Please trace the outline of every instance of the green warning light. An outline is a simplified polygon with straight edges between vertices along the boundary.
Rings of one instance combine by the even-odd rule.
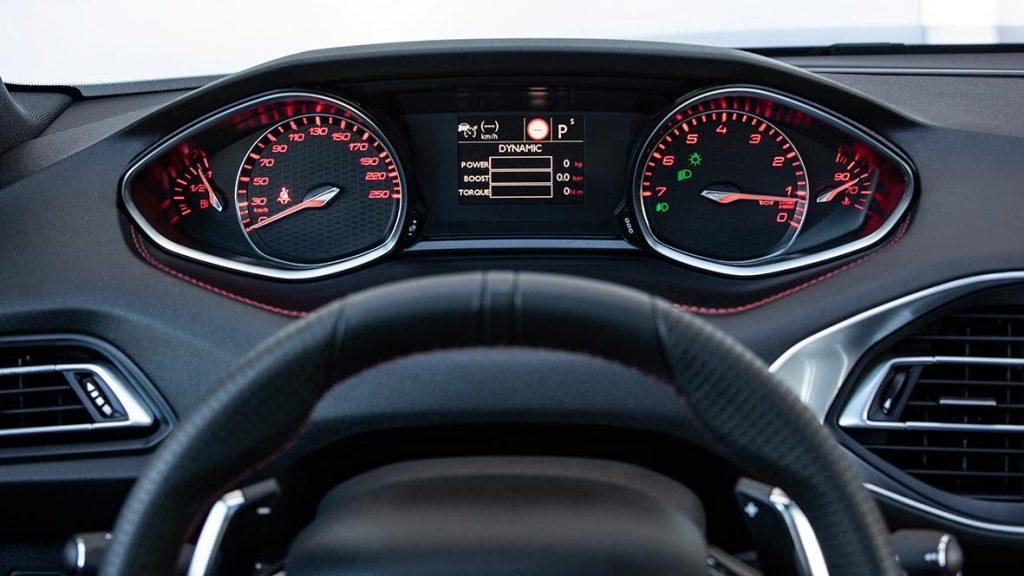
[[[682,169],[677,172],[677,181],[682,181],[690,179],[693,175],[693,172],[689,169]]]
[[[655,211],[658,212],[667,212],[669,209],[669,204],[666,202],[660,202],[655,205]]]
[[[689,161],[690,165],[695,167],[700,165],[702,161],[702,157],[699,153],[695,152],[689,156]]]

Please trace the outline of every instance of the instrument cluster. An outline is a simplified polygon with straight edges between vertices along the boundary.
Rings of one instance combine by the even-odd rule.
[[[539,98],[533,93],[527,106],[494,110],[460,101],[430,109],[380,114],[332,94],[294,91],[266,94],[214,113],[169,136],[134,163],[123,179],[123,202],[130,217],[148,239],[170,253],[236,272],[280,279],[305,280],[341,273],[401,251],[516,249],[642,249],[684,265],[727,276],[759,276],[812,265],[871,247],[891,232],[911,203],[914,187],[911,165],[898,151],[868,131],[820,107],[788,95],[757,87],[725,87],[703,90],[647,113],[630,104],[619,110],[598,109],[575,97]]]

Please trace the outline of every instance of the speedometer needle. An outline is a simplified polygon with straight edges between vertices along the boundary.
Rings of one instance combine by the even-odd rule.
[[[729,204],[738,201],[748,200],[753,201],[794,202],[796,198],[785,196],[779,196],[755,194],[751,194],[736,192],[705,189],[700,195],[721,204]]]
[[[259,228],[302,210],[312,208],[321,208],[327,205],[340,191],[339,187],[331,186],[321,186],[310,190],[302,202],[263,220],[261,220],[246,229],[246,232]]]
[[[208,193],[209,202],[212,207],[219,212],[223,210],[222,204],[219,198],[213,188],[210,184],[202,169],[198,170],[198,174],[202,183],[205,187]]]
[[[832,200],[841,192],[852,186],[864,178],[868,174],[863,174],[855,179],[851,180],[840,186],[828,192],[819,195],[816,200],[819,203],[826,203]]]

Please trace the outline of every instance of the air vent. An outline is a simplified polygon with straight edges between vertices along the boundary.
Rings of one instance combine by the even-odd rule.
[[[94,433],[98,431],[133,428],[149,428],[154,422],[153,415],[139,400],[131,387],[127,386],[117,370],[94,352],[84,347],[48,345],[0,346],[0,440],[18,439],[51,434]]]
[[[985,306],[961,310],[919,329],[893,346],[890,353],[900,355],[877,364],[850,399],[841,415],[838,423],[865,448],[911,476],[937,488],[969,498],[1003,502],[1024,502],[1024,308]]]

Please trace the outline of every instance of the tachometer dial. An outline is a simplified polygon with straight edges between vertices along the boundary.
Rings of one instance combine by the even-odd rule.
[[[732,263],[751,262],[770,257],[785,250],[800,231],[807,205],[808,179],[799,152],[780,129],[754,111],[732,106],[723,100],[720,105],[701,105],[674,112],[647,144],[638,176],[641,211],[646,224],[656,240],[677,250],[709,260]]]
[[[237,179],[236,200],[240,224],[254,248],[268,257],[292,264],[316,264],[344,259],[374,248],[393,235],[401,211],[403,191],[402,174],[389,144],[369,121],[349,114],[314,113],[291,118],[275,125],[261,136],[247,153]]]

